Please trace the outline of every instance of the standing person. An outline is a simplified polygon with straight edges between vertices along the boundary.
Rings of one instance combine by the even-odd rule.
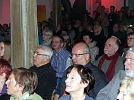
[[[82,42],[78,42],[80,43],[75,44],[73,48],[72,49],[72,58],[73,64],[80,64],[86,67],[87,68],[91,69],[93,73],[95,79],[95,83],[93,88],[89,91],[89,96],[93,98],[96,98],[96,96],[101,89],[106,85],[107,85],[108,81],[106,76],[104,72],[99,69],[90,62],[90,56],[89,49],[86,43]],[[54,100],[58,100],[59,97],[63,96],[66,86],[65,83],[66,77],[67,79],[66,74],[67,72],[65,71],[61,80],[57,88],[57,89],[54,94],[55,94],[54,96]]]
[[[119,40],[115,37],[112,37],[108,39],[105,44],[104,51],[104,55],[103,55],[97,59],[97,62],[96,60],[95,65],[105,73],[106,73],[107,76],[109,81],[113,78],[114,75],[118,73],[119,70],[123,70],[124,68],[123,61],[122,57],[119,56],[119,54],[118,50],[120,46],[120,44]]]
[[[10,96],[11,94],[10,100],[44,100],[39,95],[35,93],[35,89],[36,89],[38,83],[38,79],[36,73],[24,68],[20,68],[16,69],[13,69],[13,70],[10,75],[7,81],[6,82],[7,88],[7,92]]]
[[[51,60],[51,64],[53,68],[56,72],[57,83],[59,82],[57,81],[61,79],[66,68],[68,68],[71,64],[70,53],[65,49],[64,48],[64,38],[61,36],[54,36],[52,40],[52,48],[54,49],[54,53]]]
[[[11,42],[9,41],[1,41],[0,44],[0,58],[6,59],[10,64],[11,61]]]
[[[118,92],[120,85],[120,81],[122,77],[126,76],[130,77],[134,77],[134,59],[133,61],[134,57],[134,47],[131,47],[127,52],[125,59],[125,63],[124,64],[125,66],[125,70],[120,70],[113,78],[104,88],[100,90],[100,91],[97,95],[96,100],[116,100],[117,94],[118,96]]]
[[[86,68],[82,65],[72,65],[72,66],[68,68],[67,73],[67,79],[65,80],[66,86],[66,92],[70,93],[70,95],[63,96],[58,100],[66,100],[64,99],[69,100],[93,100],[92,98],[87,95],[89,90],[93,87],[94,83],[94,78],[93,74],[91,70]]]
[[[115,24],[117,20],[117,14],[115,12],[115,6],[110,6],[110,13],[108,14],[109,26],[109,32],[112,31],[113,27],[114,23]]]
[[[48,46],[44,45],[41,45],[37,46],[33,56],[33,60],[34,66],[31,67],[30,70],[35,72],[37,74],[38,80],[38,85],[35,91],[38,94],[45,100],[50,100],[52,96],[53,90],[55,89],[56,85],[56,74],[51,65],[50,61],[53,54],[53,50]]]

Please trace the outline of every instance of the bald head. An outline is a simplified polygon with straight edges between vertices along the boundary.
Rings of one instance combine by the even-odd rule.
[[[78,42],[80,43],[75,44],[72,49],[72,60],[74,64],[78,64],[85,65],[90,61],[89,49],[86,43],[82,42]]]

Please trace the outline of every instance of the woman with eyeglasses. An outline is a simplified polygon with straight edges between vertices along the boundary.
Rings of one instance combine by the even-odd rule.
[[[117,97],[118,100],[134,100],[134,78],[132,77],[123,77],[120,82],[121,85],[120,86],[119,93]],[[134,73],[133,72],[133,74],[134,74]]]
[[[94,83],[94,77],[91,70],[87,68],[82,65],[73,65],[69,67],[67,73],[67,79],[65,81],[66,85],[66,89],[65,90],[68,94],[69,92],[69,95],[63,96],[60,98],[58,99],[61,100],[93,100],[92,98],[87,95],[89,94],[87,94],[89,90],[93,87]]]
[[[6,82],[7,88],[7,92],[10,96],[11,94],[10,100],[44,100],[40,97],[42,96],[40,96],[34,92],[36,88],[38,83],[38,79],[36,73],[24,68],[16,68],[18,69],[14,69],[11,73],[7,81]]]

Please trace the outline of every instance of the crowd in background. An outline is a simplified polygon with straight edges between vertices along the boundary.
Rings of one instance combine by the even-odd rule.
[[[6,24],[0,25],[0,58],[5,60],[0,61],[0,63],[5,62],[10,68],[9,72],[6,78],[4,72],[0,72],[0,77],[4,77],[1,84],[0,89],[1,94],[6,93],[10,94],[8,95],[0,96],[0,98],[8,98],[2,100],[9,100],[24,98],[37,98],[41,100],[50,100],[53,93],[54,100],[58,100],[59,96],[61,100],[73,100],[69,98],[83,98],[80,100],[86,100],[87,97],[90,100],[94,99],[99,100],[104,100],[103,96],[104,90],[108,96],[110,92],[105,90],[105,88],[110,90],[112,87],[111,79],[113,83],[114,81],[116,73],[118,75],[121,70],[125,71],[131,68],[125,68],[132,64],[128,64],[127,60],[132,61],[134,58],[127,58],[133,55],[134,50],[130,50],[134,45],[134,10],[129,11],[129,7],[122,7],[118,12],[114,6],[110,6],[110,12],[108,13],[105,12],[105,6],[101,6],[99,11],[94,11],[91,17],[87,10],[86,10],[81,19],[72,19],[71,14],[67,13],[63,14],[62,21],[58,23],[55,28],[52,17],[54,13],[50,12],[50,17],[46,20],[41,21],[43,22],[38,22],[38,34],[39,46],[36,47],[33,56],[33,62],[34,66],[30,67],[30,71],[26,69],[16,69],[11,72],[12,69],[10,65],[11,59],[11,38],[10,25]],[[10,85],[11,83],[18,84],[18,86],[19,95],[13,93]],[[26,79],[27,75],[30,75],[32,79],[34,75],[35,79],[36,77],[35,83],[31,85],[34,86],[32,90],[28,89],[30,86],[30,79]],[[26,75],[24,79],[29,80],[27,85],[19,80],[20,77],[16,79],[21,73]],[[117,88],[119,89],[120,84],[120,78],[118,84],[115,91],[115,95],[108,98],[115,98],[109,100],[114,100],[117,96]],[[71,95],[64,97],[60,97],[69,93]],[[127,55],[130,54],[126,51],[131,51],[132,55]],[[6,83],[9,89],[6,91]],[[76,92],[79,88],[80,93]],[[126,62],[124,67],[124,58]],[[133,76],[133,72],[131,75],[129,74],[128,76]],[[124,72],[120,72],[124,75],[125,77]],[[123,80],[121,82],[124,86]],[[78,82],[73,80],[77,79]],[[89,78],[85,77],[83,76],[91,77]],[[13,77],[13,80],[9,79]],[[120,92],[118,98],[120,98]],[[89,68],[91,70],[86,70]],[[38,82],[36,81],[38,77]],[[111,85],[106,85],[109,83]],[[74,64],[74,66],[70,65]],[[77,88],[74,86],[78,86]]]

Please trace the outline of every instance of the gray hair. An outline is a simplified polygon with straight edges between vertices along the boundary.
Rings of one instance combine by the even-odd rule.
[[[53,54],[53,51],[51,47],[46,45],[40,45],[35,48],[37,49],[42,49],[45,55],[48,55],[50,58],[50,60]]]
[[[45,33],[45,35],[51,36],[52,38],[53,34],[52,31],[49,29],[46,30],[45,28],[42,33],[46,32]]]
[[[130,48],[129,49],[127,52],[129,52],[134,53],[134,46],[133,46]]]
[[[84,42],[80,42],[83,43],[83,49],[85,53],[89,53],[90,55],[90,51],[88,45]]]

